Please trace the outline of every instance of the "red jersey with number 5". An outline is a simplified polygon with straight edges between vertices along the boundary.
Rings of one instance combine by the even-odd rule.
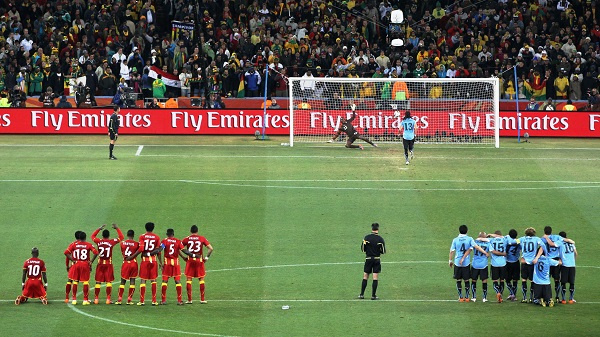
[[[160,244],[160,240],[159,236],[153,233],[149,232],[144,234],[139,237],[139,246],[138,251],[142,253],[142,258],[147,258],[149,253],[153,251],[158,248]],[[156,262],[156,255],[149,257],[148,261]]]
[[[165,238],[162,242],[165,265],[169,264],[174,265],[178,264],[179,258],[179,254],[180,250],[184,249],[185,247],[179,239],[172,237],[174,238]]]
[[[202,255],[202,250],[203,246],[207,246],[210,245],[209,241],[204,237],[196,234],[192,234],[182,240],[182,242],[187,248],[189,252],[195,254],[199,256]]]
[[[94,246],[90,242],[84,241],[76,241],[71,244],[63,254],[71,254],[72,259],[78,262],[88,262],[91,256],[90,251],[94,254],[98,254],[98,252]]]
[[[26,260],[24,264],[23,269],[27,270],[27,271],[26,275],[28,279],[40,279],[42,275],[43,272],[46,272],[46,269],[44,261],[38,258],[33,257],[27,260]]]

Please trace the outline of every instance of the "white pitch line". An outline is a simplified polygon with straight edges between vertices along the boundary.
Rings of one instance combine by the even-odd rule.
[[[458,179],[454,180],[436,179],[208,179],[196,180],[174,179],[0,179],[0,182],[186,182],[244,182],[312,182],[316,183],[339,182],[349,182],[353,183],[360,182],[370,183],[377,182],[404,183],[422,182],[429,183],[460,183],[477,184],[481,183],[485,184],[490,183],[554,183],[577,184],[600,184],[600,181],[541,180],[462,180]]]
[[[144,145],[140,145],[138,148],[136,153],[135,156],[140,156],[142,151],[144,147]]]
[[[142,157],[157,157],[186,158],[212,158],[217,159],[221,158],[236,159],[242,158],[251,159],[337,159],[367,159],[371,160],[378,159],[384,160],[395,159],[401,159],[401,156],[340,156],[332,155],[328,156],[324,155],[204,155],[182,154],[147,154]],[[435,160],[493,160],[497,161],[502,160],[541,160],[545,161],[549,160],[562,161],[599,161],[600,158],[574,158],[558,157],[554,158],[546,157],[488,157],[456,157],[434,156],[419,156],[418,159]]]

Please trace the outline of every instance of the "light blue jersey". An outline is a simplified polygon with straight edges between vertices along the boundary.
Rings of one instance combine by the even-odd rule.
[[[475,269],[483,269],[487,268],[488,264],[488,257],[484,254],[478,250],[475,249],[474,252],[472,266]],[[484,250],[484,251],[489,252],[490,243],[488,242],[480,241],[476,241],[476,244]]]
[[[460,261],[467,251],[477,245],[474,240],[470,237],[464,234],[461,234],[453,240],[450,250],[455,251],[454,264],[459,267],[466,267],[470,265],[470,256],[468,255],[464,258],[463,264],[460,264]]]
[[[532,264],[533,260],[537,254],[539,247],[542,247],[546,252],[546,248],[542,241],[539,237],[531,236],[524,236],[519,239],[521,250],[522,252],[522,256],[527,264]]]
[[[401,125],[401,126],[403,130],[403,139],[408,140],[413,140],[415,137],[415,128],[416,122],[414,119],[410,118],[406,118],[402,120]]]
[[[545,238],[542,239],[547,249],[549,258],[558,258],[560,255],[560,246],[563,240],[561,239],[563,238],[558,235],[556,235],[552,234],[554,235],[549,235],[550,240],[556,244],[556,247],[554,247],[550,246]]]
[[[560,246],[560,257],[562,261],[564,267],[574,267],[576,266],[575,261],[575,251],[576,249],[575,244],[570,243],[566,242],[563,241],[561,245]]]
[[[505,253],[507,248],[507,241],[505,237],[495,237],[490,240],[491,262],[492,267],[502,267],[506,265],[506,257],[502,255],[497,255],[492,252],[497,251],[501,253]]]
[[[506,253],[507,253],[506,260],[509,263],[514,263],[519,261],[520,254],[521,250],[521,246],[518,243],[518,241],[507,236],[507,241],[508,245]]]
[[[542,285],[550,285],[550,277],[549,273],[550,269],[550,266],[556,266],[559,264],[557,260],[554,260],[546,256],[542,255],[534,266],[534,270],[533,281],[535,284]]]

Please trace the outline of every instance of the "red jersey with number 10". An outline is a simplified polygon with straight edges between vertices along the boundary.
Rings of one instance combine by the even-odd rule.
[[[158,248],[160,244],[160,240],[159,236],[151,232],[149,232],[144,234],[139,237],[139,246],[138,251],[142,253],[142,259],[147,261],[156,262],[156,255],[148,257],[148,254]]]
[[[94,246],[90,242],[84,241],[76,241],[71,244],[64,253],[67,254],[71,254],[72,259],[78,262],[88,262],[91,256],[90,251],[94,254],[98,254],[98,252]]]
[[[44,261],[38,258],[33,257],[27,260],[26,260],[24,264],[23,269],[27,270],[26,274],[28,279],[40,279],[41,277],[42,272],[46,272],[45,264]]]

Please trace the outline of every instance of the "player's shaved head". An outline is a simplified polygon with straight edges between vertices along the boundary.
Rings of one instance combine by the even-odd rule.
[[[192,233],[198,233],[198,226],[196,225],[192,225],[190,231]]]
[[[459,233],[462,234],[467,234],[468,230],[468,227],[466,225],[463,225],[459,226]]]
[[[145,228],[147,232],[152,232],[154,230],[155,226],[156,225],[152,222],[148,222],[145,224]]]
[[[133,238],[135,234],[134,230],[131,229],[127,231],[127,234],[128,238],[132,239]]]
[[[379,224],[377,223],[373,223],[371,226],[373,231],[378,231],[379,229]]]
[[[547,235],[551,235],[552,233],[552,227],[550,226],[545,226],[544,229],[544,234]]]
[[[102,237],[106,239],[109,238],[110,234],[109,230],[103,230],[102,235]]]
[[[166,235],[170,237],[174,236],[174,229],[171,228],[167,229],[166,234]]]
[[[517,232],[515,229],[511,229],[509,232],[509,236],[514,239],[516,238],[518,233]]]
[[[37,247],[33,247],[31,253],[33,257],[38,257],[39,255],[39,249]]]
[[[525,230],[525,235],[528,236],[535,236],[536,234],[536,230],[532,227],[530,227]]]
[[[487,237],[487,234],[484,232],[479,232],[478,236],[479,238],[483,238]]]

